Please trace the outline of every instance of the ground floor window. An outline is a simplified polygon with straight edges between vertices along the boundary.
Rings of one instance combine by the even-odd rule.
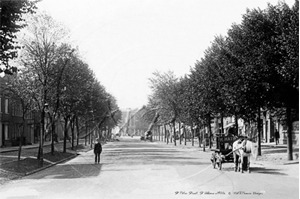
[[[4,133],[4,138],[5,140],[9,140],[9,136],[8,129],[9,125],[8,124],[4,124],[3,128],[4,126],[4,131],[3,129]]]
[[[12,140],[16,140],[16,139],[19,135],[19,129],[18,124],[13,124],[11,131],[11,138]]]

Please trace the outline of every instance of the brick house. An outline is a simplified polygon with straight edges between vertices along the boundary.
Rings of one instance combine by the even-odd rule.
[[[0,147],[10,146],[14,146],[19,144],[21,133],[23,130],[22,107],[20,101],[16,99],[10,95],[9,91],[6,90],[6,81],[9,76],[0,77]],[[39,128],[36,127],[39,126],[38,118],[37,113],[32,112],[25,115],[25,120],[24,135],[23,144],[31,144],[37,142],[36,138],[38,134]]]

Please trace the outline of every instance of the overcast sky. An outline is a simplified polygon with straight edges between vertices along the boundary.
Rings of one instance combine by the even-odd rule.
[[[220,35],[225,36],[232,23],[240,23],[242,15],[246,13],[246,8],[266,8],[268,2],[274,5],[279,1],[275,0],[152,0],[44,0],[38,4],[39,9],[45,11],[55,19],[70,28],[73,44],[79,47],[80,52],[106,90],[115,96],[121,109],[138,108],[147,104],[147,97],[151,92],[148,81],[154,71],[166,72],[171,69],[179,77],[189,73],[190,67],[194,67],[195,60],[200,60],[205,50],[209,47],[215,36]],[[285,0],[290,6],[294,4],[294,0]]]

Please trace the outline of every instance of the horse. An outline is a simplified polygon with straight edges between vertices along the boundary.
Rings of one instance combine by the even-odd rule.
[[[232,149],[234,160],[235,167],[235,171],[237,171],[237,169],[243,173],[244,169],[244,159],[246,156],[247,160],[246,170],[250,173],[250,158],[251,154],[256,160],[257,156],[257,144],[247,139],[242,139],[244,140],[238,139],[233,144],[233,149]],[[238,155],[238,159],[237,157]]]
[[[222,163],[224,162],[225,158],[225,156],[219,153],[213,153],[210,160],[211,160],[214,170],[215,169],[217,164],[219,170],[223,169],[222,168]]]

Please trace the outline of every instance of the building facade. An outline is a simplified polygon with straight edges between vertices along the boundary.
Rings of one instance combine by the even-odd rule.
[[[11,146],[15,146],[19,145],[21,135],[23,132],[23,138],[22,142],[24,145],[33,143],[37,142],[37,136],[39,130],[37,126],[39,126],[38,121],[39,116],[36,118],[36,113],[32,112],[27,113],[24,117],[24,122],[23,119],[23,112],[21,102],[16,97],[15,99],[6,88],[6,82],[9,77],[5,76],[0,78],[0,136],[0,147]]]

